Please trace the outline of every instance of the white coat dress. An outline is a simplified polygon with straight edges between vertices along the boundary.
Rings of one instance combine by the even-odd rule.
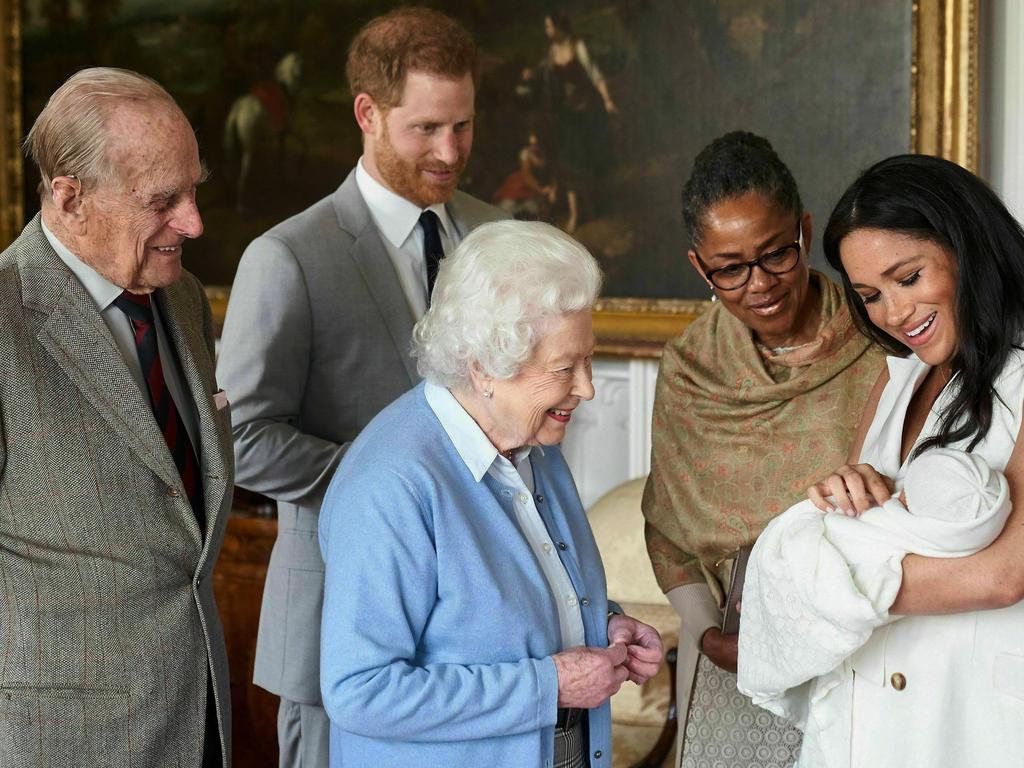
[[[851,768],[898,766],[902,768],[989,768],[1024,764],[1024,602],[1009,608],[941,616],[909,616],[875,631],[865,646],[852,657],[854,684]],[[901,484],[907,466],[899,461],[903,426],[911,397],[930,369],[914,356],[888,359],[889,381],[881,397],[859,459]],[[995,469],[1004,471],[1020,429],[1024,396],[1024,351],[1013,353],[997,381],[991,429],[975,450]],[[957,383],[955,378],[937,400],[922,429],[919,442],[938,430],[938,415]],[[968,440],[951,446],[966,449]]]

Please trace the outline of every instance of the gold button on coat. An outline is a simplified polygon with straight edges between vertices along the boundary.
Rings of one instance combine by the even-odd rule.
[[[901,692],[906,686],[906,677],[901,673],[897,672],[892,674],[891,679],[891,684],[894,689]]]

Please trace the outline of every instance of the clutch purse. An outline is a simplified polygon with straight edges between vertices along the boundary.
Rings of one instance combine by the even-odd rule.
[[[740,613],[736,607],[742,596],[746,567],[752,548],[752,544],[740,548],[733,562],[728,593],[721,628],[722,633],[728,635],[734,635],[739,633]]]

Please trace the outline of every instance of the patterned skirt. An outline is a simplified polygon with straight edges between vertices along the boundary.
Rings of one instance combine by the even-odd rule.
[[[553,768],[588,768],[589,764],[587,757],[583,721],[586,715],[578,710],[580,714],[571,725],[562,726],[556,724],[554,739],[554,753]]]
[[[700,654],[685,723],[680,768],[790,768],[798,758],[803,734],[790,724],[754,704],[737,690],[735,674],[722,670]]]

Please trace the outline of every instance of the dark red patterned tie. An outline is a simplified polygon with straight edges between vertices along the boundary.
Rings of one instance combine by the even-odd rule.
[[[205,511],[195,452],[181,417],[167,388],[161,364],[150,294],[135,294],[125,291],[113,302],[131,321],[137,353],[155,417],[170,451],[192,507],[199,522],[201,530],[205,530]]]

